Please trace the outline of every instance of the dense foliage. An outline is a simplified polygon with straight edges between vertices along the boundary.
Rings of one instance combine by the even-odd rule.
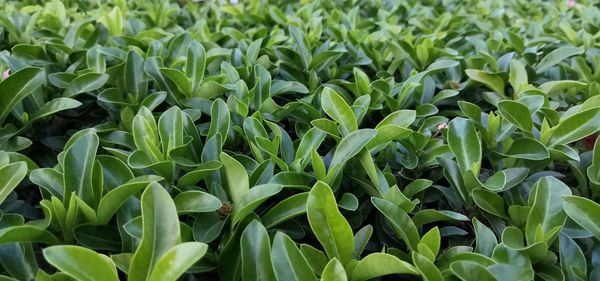
[[[241,1],[93,0],[34,1],[0,0],[0,69],[4,74],[0,91],[0,280],[261,280],[367,280],[381,278],[417,280],[600,280],[600,142],[594,138],[600,127],[600,9],[590,1],[494,0],[323,0],[317,1],[257,0]]]

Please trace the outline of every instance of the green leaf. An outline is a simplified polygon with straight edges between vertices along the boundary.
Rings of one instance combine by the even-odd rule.
[[[35,272],[38,268],[37,262],[32,258],[33,249],[31,245],[15,243],[0,245],[0,262],[7,274],[15,278],[15,279],[10,278],[11,281],[22,280],[33,280],[35,276]]]
[[[497,280],[485,267],[478,263],[473,261],[457,261],[452,263],[450,267],[452,272],[460,279],[466,281],[476,280],[485,281],[492,281]]]
[[[587,168],[587,175],[590,181],[591,182],[597,185],[600,185],[600,138],[597,138],[594,145],[591,165]]]
[[[369,148],[370,152],[373,153],[377,152],[383,148],[393,140],[398,140],[404,138],[409,137],[413,131],[409,129],[400,127],[400,126],[390,124],[386,125],[380,127],[376,129],[377,135],[367,143],[367,148]],[[366,130],[365,128],[360,130]]]
[[[521,159],[532,160],[543,160],[549,158],[550,154],[546,146],[539,141],[535,139],[529,138],[521,138],[514,140],[509,149],[505,152],[500,154],[505,156],[510,157]]]
[[[122,9],[118,6],[114,6],[110,12],[105,13],[100,17],[99,21],[103,23],[107,28],[109,32],[112,36],[118,36],[122,35],[123,29],[123,18],[124,20]]]
[[[323,271],[329,260],[324,252],[314,247],[307,244],[300,244],[300,250],[310,265],[314,273],[320,275]]]
[[[220,133],[222,139],[222,143],[224,143],[227,137],[230,125],[230,113],[226,103],[221,99],[216,99],[213,103],[211,109],[211,120],[209,130],[208,129],[207,139],[209,139],[218,133]]]
[[[28,225],[20,225],[16,226],[8,227],[0,230],[0,244],[19,242],[27,243],[32,242],[36,242],[48,244],[58,244],[59,240],[49,231],[39,227]]]
[[[64,158],[63,176],[65,188],[64,198],[64,202],[69,202],[69,197],[72,191],[86,203],[91,206],[96,206],[99,200],[97,192],[94,190],[92,181],[93,179],[94,163],[99,143],[99,137],[92,131],[90,131],[76,139],[74,143],[66,150]]]
[[[177,183],[177,187],[183,187],[196,185],[199,181],[213,173],[215,171],[221,168],[222,166],[220,162],[215,160],[209,160],[211,161],[206,161],[201,164],[191,171],[182,176]]]
[[[299,28],[293,25],[289,25],[288,29],[290,33],[294,39],[300,55],[304,69],[306,70],[310,64],[312,59],[309,46],[307,41],[305,38],[303,31]]]
[[[472,171],[474,175],[478,176],[481,163],[482,153],[481,141],[472,122],[467,119],[461,118],[454,118],[449,124],[447,136],[447,141],[451,151],[455,156],[461,173],[464,177],[467,173],[467,171]]]
[[[0,203],[2,203],[18,185],[25,177],[27,173],[27,167],[26,163],[21,161],[22,162],[18,162],[5,165],[0,167],[0,185]]]
[[[236,224],[249,214],[255,210],[259,205],[270,197],[275,195],[281,191],[282,187],[281,185],[273,184],[263,184],[254,187],[248,191],[246,195],[241,200],[237,206],[234,202],[234,207],[232,223],[234,225]]]
[[[549,153],[550,151],[550,158],[556,161],[572,161],[579,162],[580,158],[578,153],[575,149],[570,147],[570,146],[563,144],[558,144],[550,148]]]
[[[548,142],[549,147],[561,144],[568,144],[574,142],[592,134],[600,130],[599,126],[596,125],[600,123],[600,108],[591,108],[593,109],[586,110],[573,115],[563,120],[555,127],[551,128],[551,136]]]
[[[243,199],[249,191],[249,180],[248,175],[245,168],[236,160],[227,154],[222,152],[219,157],[224,168],[226,176],[228,189],[227,188],[228,194],[234,204],[240,206]]]
[[[405,128],[411,125],[415,121],[416,115],[416,111],[412,110],[398,110],[386,116],[383,120],[379,122],[375,128],[376,129],[386,125],[395,125],[400,127]]]
[[[430,187],[433,183],[433,181],[426,179],[416,179],[407,185],[402,192],[407,198],[411,198],[415,195],[424,190]]]
[[[271,251],[270,240],[266,229],[260,222],[253,220],[246,228],[242,234],[240,244],[242,260],[242,280],[276,280],[271,260]]]
[[[346,210],[352,211],[356,211],[359,206],[358,198],[356,198],[356,196],[351,193],[344,193],[338,203],[338,206]]]
[[[146,73],[142,71],[144,64],[144,60],[136,51],[130,50],[127,55],[127,59],[125,64],[124,77],[124,81],[127,92],[135,96],[139,100],[145,96],[148,90],[148,82],[146,77]]]
[[[336,177],[341,170],[345,163],[351,158],[358,154],[363,148],[366,144],[376,136],[377,132],[372,129],[360,129],[362,130],[355,131],[351,133],[342,139],[335,149],[333,157],[330,163],[329,168],[327,175],[328,180],[331,180]]]
[[[579,89],[584,87],[588,85],[588,84],[583,82],[571,80],[559,80],[557,81],[552,81],[546,82],[542,84],[538,87],[540,91],[544,92],[548,95],[552,95],[556,93],[564,90]]]
[[[220,199],[210,194],[202,191],[194,190],[179,193],[174,199],[173,199],[178,212],[179,213],[189,213],[212,212],[218,210],[222,205]]]
[[[337,258],[333,258],[328,262],[323,271],[321,275],[321,281],[348,281],[345,270],[343,266]]]
[[[509,63],[510,67],[509,78],[509,82],[513,88],[516,94],[520,93],[522,89],[528,85],[528,79],[526,70],[523,64],[516,59],[512,59]]]
[[[106,256],[97,253],[93,251],[79,246],[64,245],[52,246],[44,249],[43,254],[48,262],[66,274],[77,280],[86,281],[117,281],[119,280],[115,266],[111,259]]]
[[[507,218],[504,206],[504,201],[502,197],[497,194],[493,192],[482,189],[477,189],[472,192],[473,201],[482,209],[489,213],[503,218]]]
[[[418,253],[414,252],[412,254],[414,264],[416,268],[420,273],[423,277],[423,281],[440,281],[444,280],[443,276],[439,269],[435,265],[435,264],[424,256]]]
[[[428,247],[434,255],[435,256],[437,256],[439,252],[441,244],[441,238],[439,228],[436,226],[431,229],[425,234],[424,234],[419,243],[421,243]]]
[[[208,247],[206,244],[198,242],[185,242],[187,243],[182,243],[170,249],[163,255],[159,259],[154,266],[151,274],[148,280],[151,281],[175,281],[179,279],[179,277],[197,261],[203,257],[207,251]]]
[[[215,81],[205,81],[200,87],[197,92],[193,93],[195,97],[199,97],[207,99],[211,99],[218,96],[222,95],[230,91],[234,90],[234,88],[228,85],[226,85],[219,83]]]
[[[504,80],[500,76],[480,70],[474,69],[466,69],[465,72],[471,79],[475,81],[483,84],[497,93],[504,98]]]
[[[375,188],[377,190],[380,186],[379,182],[379,178],[377,174],[377,169],[374,162],[370,152],[368,149],[364,148],[359,154],[358,156],[361,164]],[[375,195],[378,193],[374,191],[369,194],[371,195]],[[314,163],[313,166],[315,166]]]
[[[419,235],[416,226],[403,209],[391,202],[380,198],[372,197],[371,200],[374,206],[383,214],[394,231],[398,236],[404,240],[409,249],[413,250],[417,250],[417,245],[419,241]]]
[[[326,137],[327,134],[315,127],[309,129],[301,140],[296,151],[296,156],[294,162],[298,161],[302,163],[306,163],[307,164],[313,150],[318,148]],[[304,165],[301,166],[304,167]]]
[[[12,74],[7,78],[0,82],[0,124],[2,124],[8,115],[13,109],[18,104],[26,97],[31,94],[45,82],[45,74],[43,69],[39,68],[24,68]]]
[[[270,228],[276,225],[306,212],[306,204],[308,199],[309,193],[307,192],[303,192],[289,197],[279,202],[263,215],[261,219],[266,228]]]
[[[592,200],[583,197],[577,196],[566,196],[562,198],[564,211],[571,219],[588,231],[598,239],[600,240],[600,221],[597,215],[600,210],[600,205]]]
[[[153,180],[137,180],[135,179],[118,187],[110,191],[105,195],[101,199],[97,209],[97,220],[99,224],[107,224],[111,218],[126,201],[133,195],[146,188]],[[155,179],[158,180],[162,178],[158,177]]]
[[[560,243],[559,251],[560,257],[560,263],[564,274],[568,276],[567,280],[586,280],[585,275],[588,272],[587,267],[587,262],[585,257],[581,249],[573,239],[564,234],[559,235]],[[579,274],[583,274],[585,276],[579,276]]]
[[[521,103],[516,101],[504,100],[506,101],[500,101],[497,105],[503,117],[511,123],[515,125],[521,129],[527,132],[531,131],[533,127],[533,123],[529,109]]]
[[[82,103],[76,100],[68,98],[55,98],[42,106],[31,118],[30,123],[40,119],[54,114],[55,113],[62,111],[79,107]]]
[[[159,263],[161,258],[166,255],[176,246],[180,243],[181,239],[179,222],[175,205],[167,191],[159,183],[153,183],[143,192],[141,200],[141,205],[143,232],[141,242],[132,259],[128,275],[129,279],[136,280],[145,280],[149,278],[155,266]]]
[[[366,73],[365,73],[359,68],[355,67],[354,69],[353,67],[353,72],[356,86],[360,95],[365,95],[370,93],[371,91],[371,83],[369,78]]]
[[[327,184],[319,181],[312,188],[309,194],[306,207],[307,215],[311,229],[325,250],[329,258],[338,258],[343,265],[352,259],[352,255],[354,246],[354,238],[351,227],[339,211],[333,193]]]
[[[192,41],[188,49],[187,54],[186,68],[185,72],[187,77],[191,78],[192,88],[192,92],[195,92],[199,89],[204,77],[207,56],[203,45],[196,41]]]
[[[533,202],[527,221],[525,232],[527,243],[532,244],[539,241],[536,237],[537,228],[540,227],[544,235],[548,234],[554,227],[562,227],[565,221],[566,217],[561,201],[563,196],[571,195],[571,191],[568,186],[559,180],[553,177],[541,177],[536,183],[534,187],[535,193],[532,194]]]
[[[370,225],[366,225],[356,232],[354,238],[355,243],[354,247],[353,256],[357,260],[361,255],[370,239],[373,232],[373,227]]]
[[[565,47],[561,47],[556,49],[549,53],[539,61],[539,62],[536,66],[536,72],[541,73],[549,69],[569,57],[582,54],[584,53],[584,49],[580,48],[572,47],[569,46]]]
[[[76,240],[79,244],[88,248],[96,250],[105,250],[115,252],[120,252],[122,249],[122,242],[117,227],[107,224],[103,225],[81,224],[73,229],[73,233]]]
[[[197,213],[193,226],[193,236],[195,240],[200,242],[209,243],[215,240],[220,235],[227,220],[220,217],[215,211],[211,213]]]
[[[141,107],[138,113],[133,120],[133,130],[132,130],[134,141],[136,148],[143,152],[145,156],[150,158],[151,164],[163,160],[163,155],[160,150],[160,144],[157,124],[151,111],[145,107]],[[129,159],[131,159],[134,154],[131,154]]]
[[[460,213],[446,210],[425,209],[420,211],[414,215],[412,220],[415,225],[419,226],[430,223],[440,221],[452,221],[456,222],[463,221],[469,221],[468,217]]]
[[[476,238],[475,240],[476,242],[475,252],[479,253],[485,256],[491,256],[495,247],[498,245],[497,239],[495,235],[492,230],[482,223],[476,218],[473,218],[472,223],[473,221],[474,230]]]
[[[179,98],[183,97],[183,95],[174,83],[164,76],[161,70],[162,63],[162,59],[158,57],[149,57],[144,66],[144,72],[148,74],[156,83],[161,90],[166,91],[168,95],[166,99],[171,103],[175,104],[179,104]]]
[[[264,108],[263,105],[270,96],[270,91],[272,80],[271,76],[268,70],[261,65],[257,64],[254,69],[256,76],[257,81],[254,88],[251,90],[254,94],[254,104],[256,108]]]
[[[384,253],[372,253],[358,262],[352,273],[352,281],[362,281],[390,274],[405,274],[418,275],[419,273],[414,266],[404,261],[403,261],[392,255]]]
[[[84,93],[90,92],[99,89],[105,85],[109,78],[109,75],[100,73],[95,73],[87,73],[77,77],[70,82],[66,89],[65,96],[68,97],[73,97],[79,94]]]
[[[425,117],[433,115],[439,112],[438,108],[435,105],[427,103],[425,104],[421,104],[416,107],[416,113],[418,117]]]
[[[158,130],[159,136],[161,140],[162,148],[163,155],[167,155],[170,151],[177,147],[183,146],[184,142],[183,122],[184,118],[183,112],[177,107],[171,107],[166,111],[162,114],[158,121]]]
[[[326,114],[329,116],[339,124],[341,125],[342,129],[343,135],[347,135],[359,129],[358,128],[356,118],[351,108],[341,96],[332,89],[328,87],[324,87],[321,96],[321,105]]]
[[[308,262],[292,240],[286,235],[281,232],[276,232],[274,239],[271,254],[271,258],[273,263],[273,267],[277,280],[300,280],[315,281],[317,280]]]

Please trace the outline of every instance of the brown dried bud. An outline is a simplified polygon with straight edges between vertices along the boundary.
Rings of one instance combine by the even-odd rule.
[[[451,80],[447,82],[450,87],[451,88],[455,90],[461,89],[460,88],[460,83],[456,81],[452,80]]]
[[[227,202],[223,202],[222,205],[217,211],[218,214],[225,217],[232,213],[234,206],[231,202],[225,201]]]

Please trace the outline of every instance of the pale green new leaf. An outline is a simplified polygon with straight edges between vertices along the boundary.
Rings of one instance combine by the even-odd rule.
[[[328,87],[324,87],[321,96],[321,105],[326,114],[336,121],[342,127],[344,136],[352,132],[358,130],[358,127],[355,115],[350,107],[342,97],[332,89]]]

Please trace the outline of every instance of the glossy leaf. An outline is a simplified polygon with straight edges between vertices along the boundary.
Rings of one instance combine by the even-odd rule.
[[[171,249],[178,245],[181,240],[179,222],[175,205],[168,194],[161,185],[157,183],[153,183],[143,192],[141,200],[143,234],[141,242],[132,259],[128,275],[130,279],[145,280],[152,276],[152,270],[160,263],[162,258],[169,255]]]
[[[85,248],[77,246],[54,246],[44,249],[43,253],[48,262],[70,276],[78,280],[99,280],[114,281],[119,280],[115,266],[111,260],[107,257]]]
[[[325,267],[322,274],[321,275],[321,280],[324,281],[343,281],[348,280],[346,276],[346,273],[344,268],[340,262],[336,258],[332,258],[329,262]]]
[[[4,201],[9,195],[25,177],[27,172],[27,166],[25,162],[16,162],[0,167],[0,178],[2,178],[2,182],[0,182],[0,203]]]
[[[473,80],[483,84],[497,93],[502,96],[504,96],[504,81],[498,75],[489,73],[484,71],[471,69],[464,70],[468,76]]]
[[[39,68],[26,68],[14,73],[0,83],[0,122],[3,122],[14,107],[26,97],[31,94],[44,83],[45,77],[43,69]]]
[[[576,55],[583,54],[584,50],[580,48],[570,47],[562,47],[556,49],[544,56],[536,66],[536,70],[538,73],[543,72],[567,58]]]
[[[352,274],[352,280],[366,280],[390,274],[408,274],[417,275],[419,274],[415,267],[408,263],[403,261],[392,255],[384,253],[373,253],[360,260],[356,265]]]
[[[317,280],[307,260],[306,259],[291,239],[286,235],[280,232],[277,232],[274,238],[271,254],[271,258],[273,262],[273,267],[277,280]]]
[[[372,202],[375,207],[383,214],[392,227],[392,228],[397,235],[401,237],[410,249],[416,249],[419,241],[419,235],[415,225],[405,212],[398,206],[389,201],[383,199],[377,198],[371,198]]]
[[[324,88],[321,97],[321,104],[325,112],[333,119],[342,126],[344,134],[346,135],[357,130],[358,128],[356,119],[351,109],[343,98],[333,90],[329,88]]]
[[[246,228],[242,234],[240,243],[242,260],[242,280],[275,280],[271,259],[271,251],[270,240],[266,229],[259,221],[253,220]]]
[[[545,235],[550,232],[555,227],[560,227],[564,224],[566,217],[561,201],[563,196],[571,195],[571,191],[564,183],[553,177],[543,177],[536,182],[535,193],[533,196],[533,204],[527,220],[526,232],[526,239],[530,244],[536,242],[536,231],[539,226]]]
[[[177,209],[178,213],[189,213],[210,212],[218,210],[222,205],[220,200],[216,197],[208,193],[201,191],[188,191],[178,194],[173,200]]]
[[[228,186],[228,194],[235,205],[240,205],[243,199],[249,191],[248,175],[245,168],[236,160],[230,156],[225,153],[221,153],[219,156],[225,170]]]
[[[346,264],[352,257],[354,245],[354,237],[349,224],[339,211],[333,193],[327,184],[318,181],[312,188],[308,196],[306,208],[308,219],[312,230],[330,258],[338,258],[342,264]]]
[[[568,144],[590,135],[599,130],[598,126],[596,126],[600,121],[600,108],[593,108],[573,115],[561,121],[556,127],[552,128],[552,134],[548,142],[549,147],[561,144]]]
[[[466,175],[467,171],[472,171],[476,176],[479,172],[481,161],[481,141],[473,124],[465,118],[456,118],[449,123],[448,134],[448,145],[455,156],[462,175]]]
[[[564,212],[573,220],[578,224],[591,233],[598,239],[600,239],[600,222],[597,218],[595,212],[600,210],[600,205],[593,201],[586,198],[581,197],[577,196],[567,196],[562,199],[563,201]]]
[[[289,197],[281,201],[276,205],[272,207],[269,211],[262,216],[262,223],[268,228],[272,227],[276,225],[294,217],[302,214],[306,212],[307,201],[309,196],[309,192],[304,192]]]

